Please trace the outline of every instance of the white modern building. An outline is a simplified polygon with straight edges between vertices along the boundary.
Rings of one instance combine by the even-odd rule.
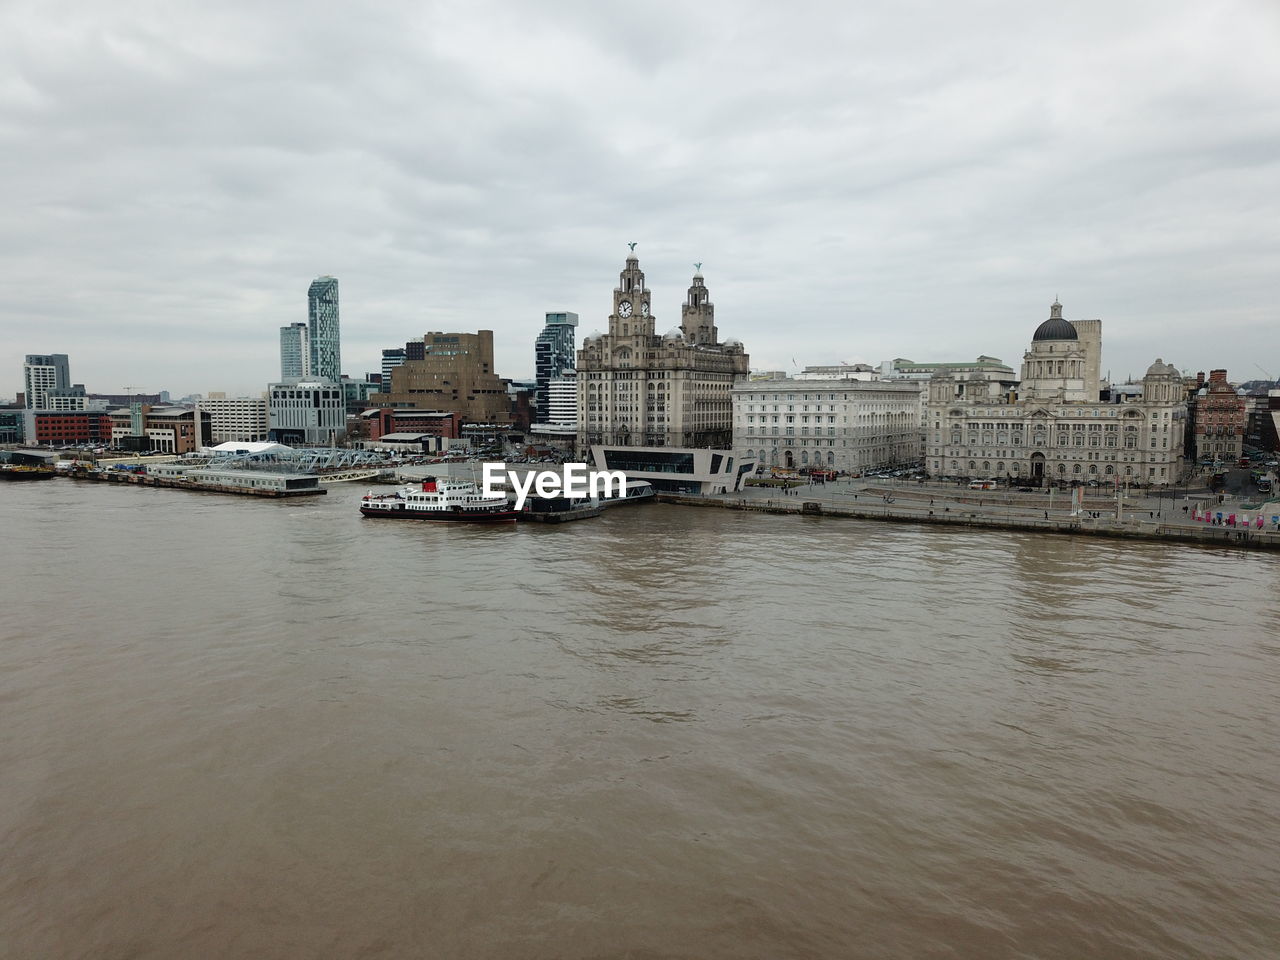
[[[757,464],[754,459],[738,457],[728,450],[699,449],[660,447],[621,447],[598,443],[590,448],[595,470],[622,470],[629,480],[646,480],[658,491],[706,495],[733,492],[741,490],[744,479],[755,472]]]
[[[199,409],[209,414],[213,442],[240,441],[250,442],[267,440],[270,428],[267,397],[227,397],[225,393],[213,392],[198,402]]]
[[[970,381],[963,373],[936,376],[930,381],[927,420],[926,469],[933,475],[1003,479],[1035,485],[1046,483],[1139,483],[1159,486],[1173,484],[1182,478],[1187,408],[1182,376],[1176,368],[1157,359],[1142,379],[1140,393],[1121,389],[1109,400],[1101,400],[1101,320],[1067,321],[1055,300],[1050,317],[1036,328],[1022,366],[1022,379],[1015,395],[995,390],[990,383]]]
[[[540,420],[531,425],[531,439],[570,449],[574,447],[578,429],[578,387],[574,371],[567,371],[561,375],[550,379],[547,385],[547,402],[545,411],[539,408]]]
[[[857,474],[873,468],[914,462],[920,458],[920,394],[915,384],[857,380],[790,380],[780,381],[758,380],[733,385],[734,453],[741,459],[757,461],[763,466],[796,469],[819,467]]]
[[[342,385],[334,382],[304,380],[296,383],[279,383],[270,385],[268,392],[269,439],[286,444],[323,444],[341,440],[345,434],[346,406]]]

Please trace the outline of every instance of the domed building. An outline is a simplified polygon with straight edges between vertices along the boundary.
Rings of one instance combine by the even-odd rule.
[[[1053,302],[1049,318],[1036,327],[1023,361],[1021,382],[1001,396],[966,391],[962,377],[941,374],[930,381],[926,418],[926,468],[932,475],[1002,480],[1034,486],[1061,483],[1172,485],[1184,474],[1183,446],[1187,411],[1182,378],[1176,367],[1157,358],[1135,390],[1105,390],[1101,378],[1101,320],[1065,320],[1060,302]]]

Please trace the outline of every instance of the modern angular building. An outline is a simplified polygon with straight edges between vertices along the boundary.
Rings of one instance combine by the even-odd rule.
[[[575,334],[579,319],[577,313],[565,312],[547,312],[545,316],[545,325],[535,342],[536,415],[539,422],[548,422],[551,394],[550,387],[551,381],[571,375],[576,369],[576,355]]]
[[[308,322],[310,370],[307,376],[335,382],[341,378],[341,367],[339,312],[339,289],[337,279],[325,275],[312,282],[308,291]]]
[[[280,328],[280,346],[281,378],[282,382],[295,381],[309,378],[311,369],[310,340],[308,326],[304,323],[294,323]]]
[[[337,382],[306,380],[270,385],[268,391],[269,440],[286,444],[324,444],[344,439],[346,425],[346,405],[342,386]]]
[[[52,355],[27,355],[23,367],[25,405],[27,409],[49,409],[49,392],[55,390],[65,390],[71,387],[69,372],[69,357],[63,353]]]

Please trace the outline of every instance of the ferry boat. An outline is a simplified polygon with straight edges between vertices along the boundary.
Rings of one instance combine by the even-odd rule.
[[[514,522],[518,515],[506,497],[485,497],[474,482],[467,480],[441,479],[426,476],[419,484],[410,484],[402,487],[393,493],[376,495],[371,492],[362,498],[359,512],[368,517],[386,517],[443,522],[462,522],[483,523]]]

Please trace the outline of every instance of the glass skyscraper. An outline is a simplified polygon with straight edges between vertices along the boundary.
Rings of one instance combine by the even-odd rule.
[[[295,323],[280,328],[281,381],[286,382],[305,380],[310,374],[311,362],[308,329],[305,323]]]
[[[535,341],[535,369],[536,385],[535,400],[538,418],[546,418],[550,409],[550,381],[572,373],[576,368],[575,331],[579,319],[577,313],[565,312],[547,312],[545,316],[545,328]]]
[[[310,376],[337,383],[341,378],[338,280],[329,276],[323,276],[312,282],[308,291],[308,314],[310,361]]]

